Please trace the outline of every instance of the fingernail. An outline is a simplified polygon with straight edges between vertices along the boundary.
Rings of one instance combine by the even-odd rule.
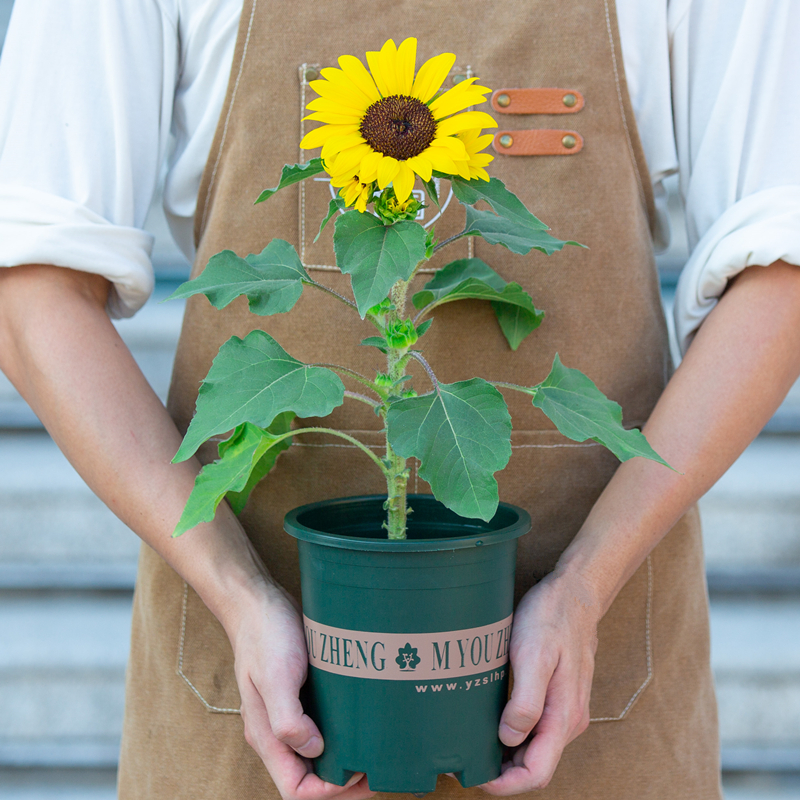
[[[527,734],[524,732],[515,730],[505,723],[504,722],[500,724],[499,738],[507,744],[506,739],[512,740],[512,743],[519,743],[515,740],[520,740],[525,738]]]
[[[314,735],[301,747],[297,748],[298,753],[306,757],[317,757],[321,752],[321,741],[318,735]]]
[[[344,788],[348,788],[354,785],[364,777],[365,773],[358,772],[360,773],[354,773],[344,786]]]

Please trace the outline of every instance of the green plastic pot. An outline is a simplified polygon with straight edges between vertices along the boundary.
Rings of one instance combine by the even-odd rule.
[[[385,516],[383,496],[347,498],[308,505],[292,510],[285,518],[285,530],[298,540],[309,671],[302,698],[305,709],[320,728],[326,751],[315,761],[315,772],[326,781],[342,786],[356,772],[365,772],[372,791],[422,793],[433,791],[440,773],[454,773],[464,788],[490,781],[499,775],[503,748],[497,736],[500,715],[507,699],[509,668],[508,659],[517,539],[531,529],[530,517],[524,510],[502,503],[491,522],[460,518],[429,495],[409,495],[408,539],[389,542],[382,526]]]

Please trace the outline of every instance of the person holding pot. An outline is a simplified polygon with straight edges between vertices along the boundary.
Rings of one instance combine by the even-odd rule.
[[[276,467],[312,476],[293,483],[289,498],[262,484],[239,521],[224,504],[213,521],[176,540],[170,538],[201,463],[170,464],[193,410],[197,387],[221,341],[262,324],[238,307],[213,313],[204,302],[189,302],[167,412],[152,392],[108,318],[134,314],[153,289],[149,235],[140,230],[165,157],[169,158],[164,199],[174,236],[199,269],[222,247],[251,253],[268,234],[293,239],[308,269],[325,271],[331,242],[317,243],[297,201],[252,209],[252,201],[284,163],[294,163],[310,74],[343,53],[358,54],[413,35],[426,56],[448,49],[459,56],[451,82],[472,73],[492,88],[559,88],[586,103],[531,109],[520,117],[496,108],[510,134],[542,129],[561,135],[555,147],[499,149],[491,169],[558,233],[585,243],[549,259],[491,256],[500,273],[523,284],[548,312],[549,320],[514,356],[484,325],[463,348],[471,360],[540,377],[553,352],[589,373],[678,472],[639,459],[620,465],[593,444],[569,444],[538,418],[517,430],[511,465],[500,477],[501,497],[530,510],[536,531],[520,544],[511,660],[516,681],[498,735],[513,752],[502,776],[481,788],[498,796],[535,792],[542,798],[719,798],[717,716],[708,658],[708,623],[699,528],[693,505],[756,436],[800,371],[800,156],[776,145],[782,132],[796,129],[799,111],[786,101],[800,72],[800,10],[787,0],[719,6],[705,0],[575,2],[512,0],[503,4],[397,3],[388,10],[346,0],[285,5],[253,0],[124,2],[17,0],[0,68],[0,266],[0,325],[0,365],[92,489],[144,540],[136,591],[119,788],[121,798],[365,798],[372,794],[361,774],[343,788],[322,782],[308,767],[325,742],[298,700],[308,661],[297,607],[297,562],[280,525],[288,506],[336,495],[342,476],[359,481],[349,494],[379,490],[354,454],[342,449],[293,447]],[[663,210],[652,187],[679,171],[693,251],[678,288],[676,315],[684,362],[672,373],[652,252],[664,239]],[[301,350],[309,331],[336,330],[330,307],[312,305],[303,330],[282,338]],[[443,776],[437,794],[453,798],[479,795]],[[348,409],[336,427],[375,429]],[[307,204],[322,203],[329,187],[319,185]],[[448,367],[461,376],[470,365],[454,357]]]

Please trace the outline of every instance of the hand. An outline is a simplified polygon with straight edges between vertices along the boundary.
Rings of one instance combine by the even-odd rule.
[[[506,796],[545,787],[552,778],[565,746],[587,729],[589,722],[589,702],[597,641],[598,608],[584,587],[573,578],[556,572],[548,576],[526,593],[516,610],[510,650],[514,679],[512,694],[501,718],[498,736],[506,746],[515,748],[510,761],[503,764],[501,776],[481,787],[490,794]]]
[[[312,772],[310,759],[323,753],[324,743],[317,725],[304,713],[299,698],[299,691],[306,678],[308,660],[301,616],[294,600],[280,587],[273,583],[265,583],[263,591],[250,608],[244,611],[229,634],[234,647],[236,676],[242,701],[241,710],[247,742],[260,756],[284,800],[326,800],[333,797],[342,800],[360,800],[372,796],[363,773],[355,774],[344,788],[324,781]]]

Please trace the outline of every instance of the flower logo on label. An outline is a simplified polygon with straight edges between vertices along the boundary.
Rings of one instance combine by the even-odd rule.
[[[398,655],[395,660],[400,667],[402,671],[408,671],[416,669],[420,661],[417,648],[413,648],[410,643],[406,643],[405,646],[398,649]]]

